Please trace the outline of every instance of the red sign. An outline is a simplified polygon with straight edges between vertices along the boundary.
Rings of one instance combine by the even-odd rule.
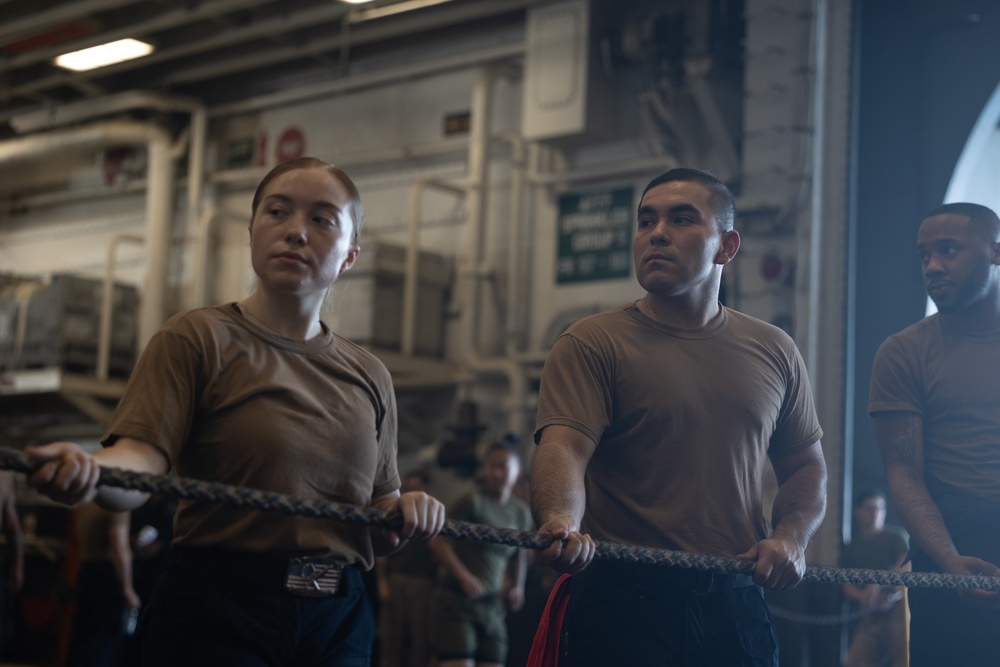
[[[296,127],[290,127],[281,134],[276,146],[276,162],[281,163],[301,157],[305,154],[305,137],[302,131]]]

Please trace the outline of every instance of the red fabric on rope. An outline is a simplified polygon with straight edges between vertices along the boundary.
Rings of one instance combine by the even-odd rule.
[[[526,667],[558,667],[561,631],[570,596],[569,583],[571,575],[563,574],[557,581],[551,592],[537,629],[527,663]]]

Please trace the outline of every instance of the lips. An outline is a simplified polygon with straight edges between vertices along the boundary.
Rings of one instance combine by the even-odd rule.
[[[275,257],[279,259],[283,259],[295,261],[305,264],[307,261],[305,257],[297,253],[291,252],[278,253]]]
[[[941,281],[934,281],[936,282],[931,282],[926,285],[926,289],[928,293],[932,293],[944,291],[950,287],[949,283]]]
[[[655,261],[660,261],[673,262],[672,258],[662,254],[656,253],[651,253],[644,258],[644,262],[647,263]]]

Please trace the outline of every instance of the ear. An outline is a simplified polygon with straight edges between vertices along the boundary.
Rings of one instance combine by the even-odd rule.
[[[338,274],[339,275],[350,269],[354,264],[360,252],[360,246],[356,244],[351,247],[343,264]]]
[[[718,265],[724,265],[729,263],[736,255],[740,246],[740,238],[739,233],[735,230],[729,230],[721,233],[721,242],[719,251],[715,257],[714,262]]]
[[[996,265],[1000,265],[1000,242],[993,242],[990,244],[991,260],[992,264]]]

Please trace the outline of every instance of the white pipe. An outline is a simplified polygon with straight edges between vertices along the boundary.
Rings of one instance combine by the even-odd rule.
[[[468,217],[466,247],[466,266],[459,276],[467,282],[466,301],[462,318],[463,342],[471,359],[476,358],[474,353],[478,345],[478,331],[480,279],[479,274],[483,259],[482,240],[487,211],[485,190],[489,179],[489,136],[491,124],[492,88],[497,76],[496,67],[486,67],[474,84],[471,103],[468,168],[468,188],[467,205]]]
[[[107,121],[91,125],[16,138],[0,142],[0,164],[12,163],[45,157],[49,155],[74,149],[93,148],[108,144],[131,145],[144,145],[154,141],[162,141],[167,142],[169,138],[164,130],[152,125],[129,121]]]
[[[140,244],[145,242],[144,237],[124,233],[113,236],[109,244],[105,274],[103,285],[98,338],[96,374],[98,380],[107,380],[109,376],[112,320],[114,304],[115,271],[118,247],[124,242]]]
[[[163,323],[166,312],[166,286],[168,274],[168,257],[170,245],[170,225],[173,215],[173,164],[171,160],[169,140],[155,140],[148,143],[148,187],[146,201],[146,233],[147,260],[142,303],[140,310],[138,339],[140,351]]]
[[[486,221],[486,189],[488,185],[492,90],[494,82],[499,76],[512,74],[510,68],[489,67],[483,71],[473,88],[469,147],[468,220],[468,267],[461,277],[465,282],[465,304],[462,320],[465,365],[475,374],[502,374],[507,379],[509,392],[508,413],[508,429],[522,437],[527,431],[527,378],[525,368],[510,356],[498,358],[483,358],[478,351],[478,323],[480,312],[478,295],[481,277],[479,269],[483,261],[482,239]]]
[[[193,235],[192,262],[192,286],[189,307],[196,308],[205,305],[207,299],[206,288],[207,282],[208,246],[217,211],[214,205],[205,209],[201,214],[195,224]]]
[[[206,142],[208,121],[207,111],[200,105],[191,111],[190,136],[190,144],[188,154],[187,197],[189,229],[198,221],[201,213],[201,200],[204,181],[204,158]]]
[[[27,331],[28,308],[30,304],[31,295],[36,291],[44,287],[44,283],[33,281],[18,284],[12,288],[17,302],[16,324],[13,348],[11,358],[7,360],[9,368],[18,368],[21,353],[22,353]]]
[[[106,96],[13,115],[9,119],[10,126],[20,135],[94,120],[101,117],[107,117],[124,112],[145,109],[167,112],[175,112],[192,113],[203,108],[199,102],[190,98],[169,96],[149,91],[134,90]]]
[[[419,278],[419,227],[423,194],[427,188],[433,187],[462,197],[466,195],[466,189],[431,179],[420,179],[411,186],[410,197],[410,207],[408,223],[408,241],[406,247],[401,342],[401,353],[406,356],[412,356],[415,348]]]
[[[526,228],[526,222],[522,213],[525,189],[527,185],[525,155],[525,142],[520,134],[512,134],[507,137],[511,145],[512,174],[509,233],[508,237],[507,292],[505,323],[505,352],[510,356],[524,349],[526,342],[526,323],[523,315],[526,311],[524,300],[526,296],[526,267],[528,263],[521,248],[531,246],[523,243],[523,235]]]
[[[192,286],[189,308],[195,308],[208,305],[207,272],[210,242],[217,223],[224,219],[249,225],[249,216],[227,211],[220,211],[214,206],[208,206],[200,215],[195,225],[194,246],[192,263],[193,267]]]

